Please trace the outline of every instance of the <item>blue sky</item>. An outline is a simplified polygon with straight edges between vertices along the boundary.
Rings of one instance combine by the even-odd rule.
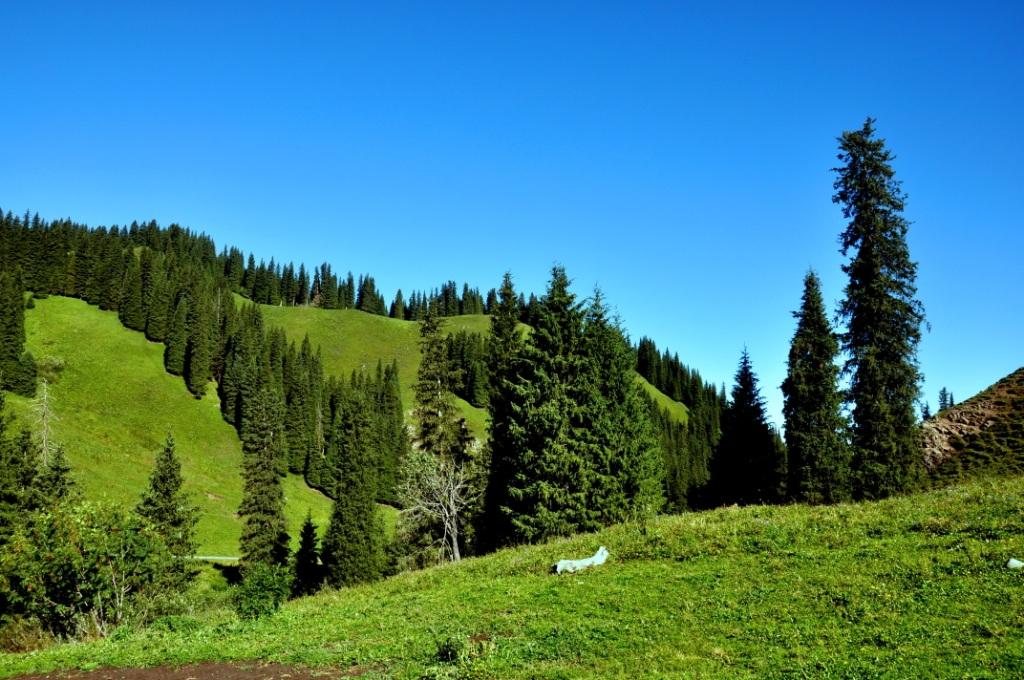
[[[748,347],[774,422],[781,423],[781,383],[804,271],[818,270],[830,306],[841,297],[840,210],[830,202],[837,136],[874,115],[906,189],[911,254],[919,263],[918,286],[932,328],[919,347],[927,397],[934,407],[941,385],[963,399],[1024,364],[1022,233],[1024,10],[1018,3],[668,3],[245,3],[233,4],[3,3],[4,46],[0,82],[6,101],[0,112],[0,208],[106,225],[144,219],[181,223],[260,256],[372,273],[385,294],[433,287],[450,278],[487,290],[509,269],[522,290],[542,292],[552,263],[564,264],[582,296],[599,284],[635,339],[646,334],[716,382],[731,383],[743,346]]]

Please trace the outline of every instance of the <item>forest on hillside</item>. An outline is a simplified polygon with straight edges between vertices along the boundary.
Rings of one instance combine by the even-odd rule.
[[[24,351],[25,296],[67,295],[116,313],[123,325],[164,346],[164,365],[198,399],[214,384],[222,417],[236,429],[243,448],[240,616],[258,616],[274,609],[283,597],[371,580],[402,570],[646,518],[654,514],[727,505],[798,502],[823,503],[879,498],[919,488],[924,481],[915,405],[920,381],[915,354],[925,313],[915,297],[915,268],[907,248],[902,193],[890,165],[891,156],[869,118],[861,129],[842,133],[833,198],[850,222],[840,237],[849,281],[838,315],[845,327],[835,330],[825,314],[818,276],[806,274],[784,385],[785,439],[768,420],[754,368],[744,349],[729,394],[646,337],[633,347],[599,291],[580,299],[564,269],[556,265],[541,296],[516,291],[511,273],[486,294],[452,282],[385,303],[372,275],[337,277],[326,263],[312,270],[259,260],[176,225],[163,228],[153,222],[91,229],[67,220],[45,221],[37,215],[0,216],[0,380],[5,388],[31,397],[38,385],[34,358]],[[131,512],[91,505],[74,491],[73,470],[31,435],[2,431],[0,522],[5,609],[38,618],[54,635],[74,635],[91,615],[94,634],[129,614],[116,608],[97,614],[93,604],[112,596],[107,581],[48,615],[45,603],[64,596],[60,579],[37,565],[55,537],[70,546],[81,536],[138,536],[139,545],[84,549],[83,574],[115,549],[145,557],[122,565],[138,596],[190,582],[195,511],[181,494],[183,483],[170,436],[139,506]],[[421,360],[413,404],[403,404],[396,365],[384,363],[346,376],[325,375],[319,348],[266,324],[257,303],[347,309],[419,323]],[[308,518],[294,556],[284,527],[281,476],[292,471],[334,500],[329,523],[318,529]],[[490,334],[443,334],[440,320],[447,315],[489,313]],[[487,440],[475,440],[454,403],[456,395],[488,412]],[[685,423],[664,410],[637,384],[637,374],[688,409]],[[388,541],[376,504],[400,508],[397,538]]]

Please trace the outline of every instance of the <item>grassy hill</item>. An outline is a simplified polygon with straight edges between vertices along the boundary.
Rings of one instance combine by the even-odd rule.
[[[414,388],[421,358],[419,350],[419,323],[389,318],[354,310],[328,310],[312,307],[259,305],[264,318],[269,325],[285,329],[289,339],[300,342],[307,333],[313,346],[321,348],[325,374],[347,377],[354,371],[374,371],[379,360],[388,365],[392,360],[397,360],[403,404],[407,411],[411,409],[414,401]],[[446,318],[443,325],[447,332],[467,331],[481,333],[489,332],[489,317],[480,314]],[[462,400],[457,400],[471,430],[480,438],[486,435],[486,415],[483,409],[479,409]],[[238,297],[240,303],[250,304],[244,298]]]
[[[981,474],[1024,474],[1024,368],[1021,368],[969,399],[941,412],[922,426],[926,460],[935,480],[943,483]]]
[[[202,511],[198,532],[201,554],[237,555],[240,526],[235,514],[241,500],[241,444],[233,428],[221,419],[213,383],[204,399],[198,401],[189,394],[182,380],[163,371],[163,345],[148,342],[141,333],[124,329],[115,312],[101,311],[80,300],[54,297],[35,301],[35,308],[26,310],[27,345],[38,361],[64,369],[46,369],[55,378],[49,390],[57,420],[54,426],[55,439],[65,445],[75,478],[87,494],[133,505],[148,482],[154,459],[168,431],[174,434],[187,488]],[[290,532],[295,539],[308,508],[322,524],[330,513],[330,500],[307,487],[299,476],[288,476],[284,481]],[[6,403],[17,418],[15,425],[34,427],[35,417],[29,400],[8,394]]]
[[[266,323],[285,329],[289,338],[299,342],[307,333],[312,344],[321,348],[325,372],[330,375],[347,376],[354,370],[374,370],[379,360],[387,364],[397,359],[403,400],[406,410],[413,405],[413,391],[421,358],[419,351],[419,323],[394,319],[352,310],[327,310],[311,307],[294,307],[260,305]],[[490,317],[483,315],[468,315],[444,318],[445,332],[453,333],[463,330],[487,335],[490,328]],[[662,408],[667,408],[679,421],[686,422],[686,407],[663,394],[641,377],[636,377]],[[458,399],[464,416],[473,432],[482,439],[486,434],[486,412]],[[238,297],[240,303],[249,303],[244,298]]]
[[[239,623],[226,608],[199,620],[184,620],[94,643],[59,646],[29,655],[0,655],[0,676],[57,669],[160,665],[210,661],[261,660],[330,668],[336,673],[369,677],[707,677],[712,678],[1019,677],[1024,660],[1024,572],[1005,568],[1008,557],[1024,558],[1024,478],[981,481],[883,502],[821,507],[794,506],[730,508],[658,519],[644,526],[625,525],[540,546],[506,550],[490,556],[294,601],[273,617],[254,623]],[[607,564],[572,576],[552,576],[549,568],[557,559],[592,554],[602,544],[612,554]],[[439,647],[454,652],[455,662],[441,662]]]

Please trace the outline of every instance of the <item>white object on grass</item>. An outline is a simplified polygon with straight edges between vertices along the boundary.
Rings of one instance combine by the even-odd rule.
[[[593,556],[588,558],[576,560],[560,560],[555,566],[554,571],[559,574],[564,573],[573,573],[592,566],[604,564],[609,554],[608,550],[602,545]]]
[[[1016,569],[1018,570],[1024,568],[1024,562],[1021,561],[1014,558],[1010,558],[1007,563],[1006,566],[1011,569]]]

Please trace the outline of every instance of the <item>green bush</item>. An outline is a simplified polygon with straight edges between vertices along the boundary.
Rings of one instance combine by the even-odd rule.
[[[236,587],[232,598],[235,611],[241,619],[255,619],[274,614],[291,591],[291,575],[288,569],[280,566],[273,566],[262,564],[256,564],[245,568],[242,582]]]
[[[119,626],[144,621],[148,613],[148,602],[164,589],[163,577],[171,563],[171,556],[159,535],[139,517],[113,505],[85,503],[79,505],[54,507],[48,511],[30,515],[24,525],[14,533],[0,557],[0,591],[7,592],[10,608],[38,621],[53,636],[75,638],[108,635]]]

